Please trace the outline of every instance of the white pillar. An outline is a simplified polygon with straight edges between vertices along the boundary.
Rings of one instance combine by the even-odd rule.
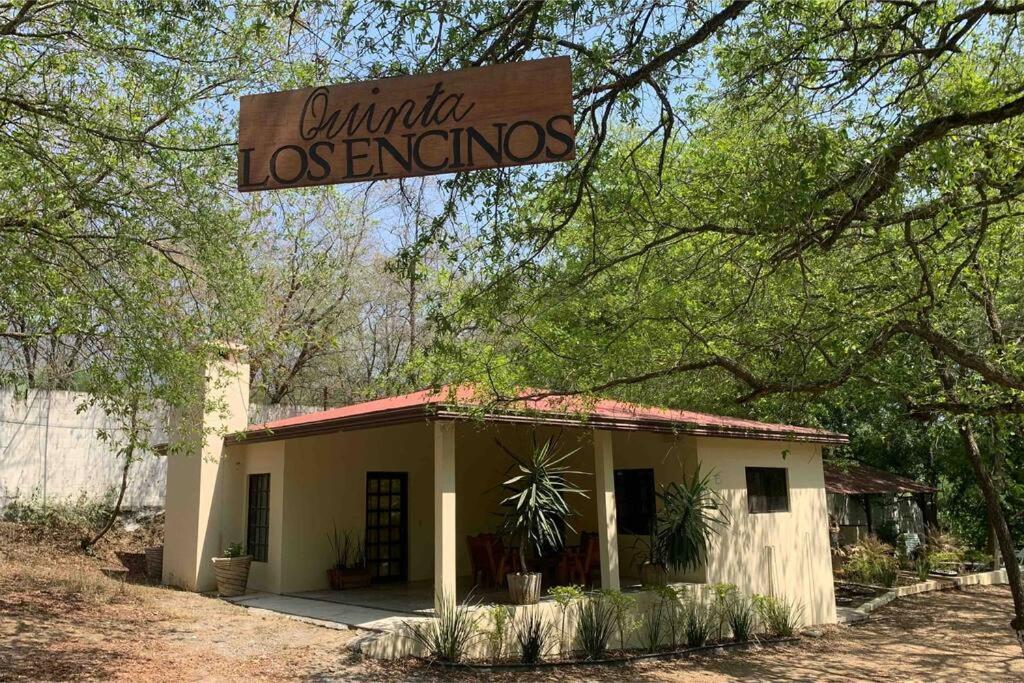
[[[601,587],[605,589],[620,589],[617,524],[617,513],[614,489],[614,472],[612,442],[612,433],[604,430],[594,430],[593,435],[595,462],[595,496],[597,504],[598,538],[600,553]]]
[[[434,575],[435,609],[441,594],[450,600],[456,600],[456,499],[455,450],[455,423],[450,421],[434,421]]]
[[[175,414],[171,437],[186,446],[185,452],[168,455],[165,503],[165,543],[163,559],[163,583],[195,591],[212,590],[216,585],[210,558],[221,553],[226,544],[243,540],[236,536],[226,537],[224,533],[222,497],[229,478],[240,476],[231,468],[221,466],[224,455],[224,435],[246,429],[248,421],[249,389],[249,364],[244,360],[245,348],[239,345],[221,344],[218,358],[212,359],[206,368],[202,394],[197,396],[191,409]]]

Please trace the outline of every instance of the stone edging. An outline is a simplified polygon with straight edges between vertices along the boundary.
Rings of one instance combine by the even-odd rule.
[[[1002,585],[1008,582],[1005,568],[993,571],[939,579],[934,579],[910,585],[896,587],[856,608],[847,608],[855,615],[852,619],[847,619],[845,623],[856,623],[868,619],[871,612],[898,598],[932,591],[954,589],[974,585]]]
[[[794,637],[721,643],[664,652],[630,654],[597,660],[572,660],[544,661],[533,664],[511,662],[496,664],[474,663],[453,663],[440,661],[417,655],[410,655],[414,659],[432,666],[454,669],[463,669],[477,671],[527,670],[553,668],[567,666],[593,666],[625,664],[636,661],[646,660],[683,658],[699,652],[733,649],[746,649],[760,646],[785,644],[800,641],[799,637]]]

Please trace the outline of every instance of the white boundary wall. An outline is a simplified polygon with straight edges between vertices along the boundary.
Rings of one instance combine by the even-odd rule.
[[[0,389],[0,509],[14,496],[28,497],[35,492],[49,502],[76,498],[83,494],[91,498],[99,497],[112,487],[119,485],[121,470],[116,454],[117,445],[100,439],[96,434],[100,430],[116,428],[116,423],[97,407],[77,412],[87,396],[77,392],[32,390],[22,399],[9,389]],[[166,460],[148,452],[131,467],[125,501],[125,508],[163,507],[166,477]],[[255,423],[317,411],[321,408],[304,406],[254,405],[250,411],[250,422]],[[166,441],[166,415],[155,415],[150,424],[160,425],[153,439],[154,443]]]

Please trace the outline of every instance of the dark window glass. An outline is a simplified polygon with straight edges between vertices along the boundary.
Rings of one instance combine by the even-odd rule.
[[[253,556],[254,561],[267,562],[268,542],[270,473],[248,475],[248,508],[246,541],[247,553]]]
[[[653,529],[655,513],[654,469],[622,469],[614,471],[618,532],[627,535],[648,535]]]
[[[391,472],[368,472],[367,477],[365,550],[367,563],[374,581],[388,581],[405,580],[407,576],[407,489],[407,473]]]
[[[746,472],[746,478],[749,512],[755,513],[789,512],[789,505],[787,472],[786,468],[747,467]]]

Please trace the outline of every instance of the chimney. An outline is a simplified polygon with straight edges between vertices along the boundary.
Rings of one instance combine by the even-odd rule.
[[[222,491],[227,485],[228,467],[223,467],[225,435],[244,430],[248,423],[249,389],[249,364],[245,358],[246,346],[223,342],[215,346],[214,356],[207,363],[201,388],[192,409],[176,414],[172,421],[172,433],[182,447],[168,454],[165,507],[165,543],[163,561],[163,583],[195,591],[212,590],[216,584],[210,557],[222,555]]]

